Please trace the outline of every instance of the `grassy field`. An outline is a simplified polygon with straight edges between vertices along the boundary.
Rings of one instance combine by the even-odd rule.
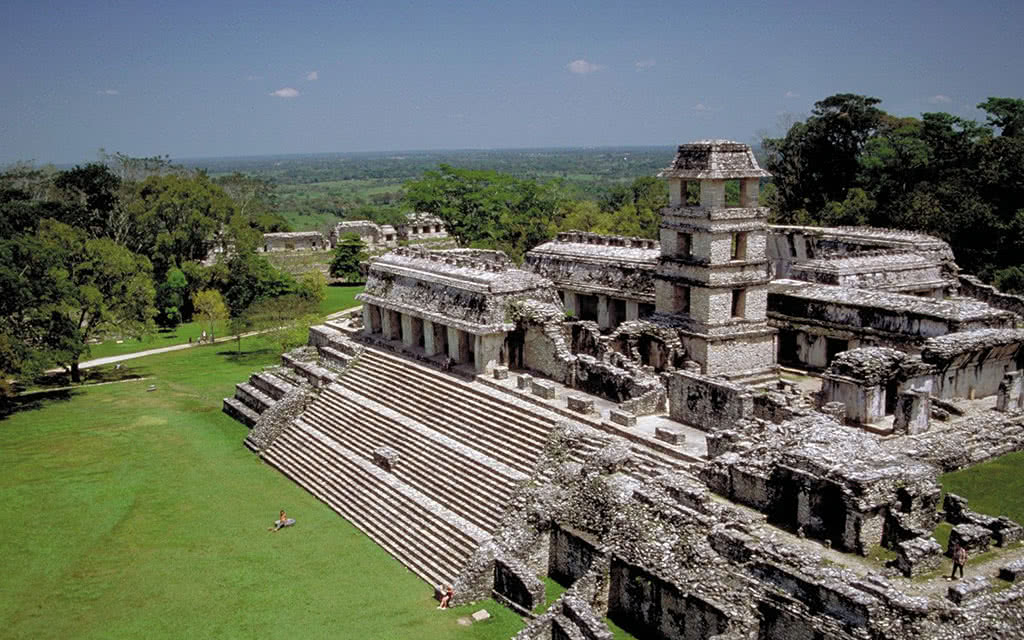
[[[517,616],[492,602],[461,610],[436,611],[430,588],[336,514],[242,448],[246,429],[220,412],[221,399],[253,370],[278,360],[257,338],[245,339],[241,357],[230,348],[210,347],[153,356],[130,362],[118,373],[147,379],[21,397],[19,410],[0,420],[0,464],[4,468],[0,490],[6,520],[0,548],[6,566],[0,585],[0,636],[7,638],[396,638],[508,638],[523,625]],[[265,530],[282,507],[299,523],[275,535]],[[485,606],[495,618],[466,628],[455,620]]]
[[[944,492],[956,494],[968,499],[970,509],[987,515],[996,516],[1004,515],[1018,522],[1024,523],[1024,452],[1014,452],[970,468],[945,474],[939,478]]]
[[[125,340],[119,344],[113,340],[91,346],[89,354],[83,360],[120,355],[186,343],[191,339],[195,342],[200,338],[203,328],[198,322],[190,322],[169,330],[162,330],[138,340],[132,339]],[[332,285],[327,287],[326,299],[319,305],[319,312],[324,316],[356,305],[355,296],[362,291],[362,285]],[[219,325],[214,330],[214,336],[227,336],[224,326]]]

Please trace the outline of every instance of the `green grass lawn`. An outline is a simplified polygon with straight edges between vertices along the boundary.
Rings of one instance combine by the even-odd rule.
[[[1024,452],[1013,452],[970,468],[944,474],[939,478],[944,493],[953,493],[968,499],[969,508],[974,511],[993,516],[1004,515],[1019,523],[1024,523]]]
[[[492,602],[446,612],[436,610],[430,588],[344,520],[242,447],[246,429],[220,412],[221,400],[253,370],[276,361],[278,357],[255,338],[243,340],[243,354],[236,356],[232,345],[176,352],[129,361],[117,374],[148,379],[23,396],[17,411],[0,420],[0,504],[4,504],[5,522],[0,548],[5,565],[0,587],[0,636],[7,638],[437,638],[509,638],[523,625],[516,615]],[[274,535],[265,531],[282,507],[299,523]],[[469,627],[460,626],[455,619],[485,606],[495,618]]]
[[[119,344],[114,340],[91,346],[89,354],[83,357],[83,361],[104,357],[127,354],[152,349],[187,343],[191,339],[198,342],[204,328],[197,322],[189,322],[170,330],[161,330],[140,340],[134,339],[125,339]],[[319,313],[326,315],[357,305],[355,296],[363,290],[362,285],[339,285],[328,285],[326,298],[319,306]],[[222,326],[217,326],[214,331],[214,336],[226,336],[228,331]]]

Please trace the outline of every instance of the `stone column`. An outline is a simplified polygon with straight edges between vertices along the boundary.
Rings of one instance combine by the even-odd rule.
[[[894,433],[914,435],[928,430],[931,407],[930,395],[928,391],[912,389],[899,395],[894,416]]]
[[[579,318],[579,308],[577,294],[574,292],[566,290],[564,293],[564,306],[567,313],[571,313],[575,318]]]
[[[600,329],[609,329],[611,324],[609,308],[610,302],[608,296],[602,295],[598,295],[598,309],[597,313],[598,317],[597,321]]]
[[[435,333],[434,324],[431,320],[423,319],[423,325],[424,347],[425,353],[428,357],[436,355],[438,353],[438,349],[435,343]]]
[[[639,303],[635,301],[626,300],[626,313],[625,320],[628,321],[637,320],[639,317]]]
[[[369,335],[381,332],[381,309],[375,305],[368,304],[364,304],[362,311],[364,328],[363,330],[364,334]]]
[[[996,410],[1003,412],[1015,411],[1024,408],[1024,374],[1020,370],[1016,371],[1007,372],[1000,383],[997,393],[997,399]]]
[[[465,331],[452,327],[447,327],[448,337],[448,352],[450,357],[457,363],[464,363],[468,361],[469,345],[469,336]]]
[[[475,344],[474,349],[474,367],[476,371],[481,373],[491,371],[496,365],[500,364],[500,354],[505,338],[505,333],[494,333],[496,334],[480,335],[473,336]]]
[[[725,204],[725,181],[717,179],[704,179],[699,181],[700,187],[700,206],[706,208],[722,208]]]
[[[381,330],[382,334],[385,339],[391,339],[394,333],[392,325],[393,316],[390,310],[381,308],[380,312]]]
[[[401,320],[400,324],[401,328],[401,338],[405,347],[411,347],[415,345],[412,317],[407,313],[400,314]]]

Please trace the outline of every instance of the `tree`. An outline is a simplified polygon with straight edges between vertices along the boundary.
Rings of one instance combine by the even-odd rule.
[[[302,275],[298,283],[297,291],[298,295],[309,301],[313,308],[317,308],[326,300],[327,294],[327,280],[322,271],[315,269]]]
[[[541,184],[492,171],[462,169],[442,164],[437,171],[426,171],[422,178],[406,184],[406,202],[412,209],[437,215],[444,221],[449,234],[453,235],[461,246],[489,248],[505,251],[513,260],[520,261],[525,251],[549,239],[558,230],[554,219],[560,208],[560,190],[557,184]]]
[[[319,321],[315,306],[307,299],[298,295],[292,294],[257,300],[242,314],[243,318],[235,323],[233,331],[240,332],[244,330],[258,330],[264,332],[267,339],[275,344],[283,352],[301,345],[308,341],[308,327]]]
[[[58,361],[69,367],[73,382],[80,382],[79,360],[88,350],[89,341],[102,332],[137,338],[152,330],[152,321],[156,313],[150,263],[145,257],[137,255],[107,238],[89,238],[85,232],[53,220],[43,220],[37,233],[37,251],[39,259],[47,263],[44,291],[39,291],[36,314],[46,322],[47,346]]]
[[[1017,137],[1024,136],[1024,100],[1015,98],[989,97],[986,101],[977,105],[978,108],[987,112],[987,123],[1000,128],[1002,137]]]
[[[228,309],[220,292],[210,289],[198,292],[192,299],[195,314],[199,319],[207,334],[212,339],[217,326],[229,319]]]
[[[161,311],[159,319],[162,326],[175,327],[183,320],[185,295],[188,288],[188,281],[183,271],[177,268],[173,268],[168,273],[166,278],[159,288],[158,294],[159,306]]]
[[[339,238],[329,270],[330,275],[335,278],[339,278],[347,282],[356,282],[362,279],[360,264],[368,259],[364,244],[356,233],[345,233]]]

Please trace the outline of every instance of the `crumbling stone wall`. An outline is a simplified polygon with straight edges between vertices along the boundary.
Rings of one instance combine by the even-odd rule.
[[[668,389],[669,413],[673,419],[706,431],[715,431],[735,428],[737,423],[752,418],[754,413],[754,397],[746,387],[684,371],[676,371],[669,376]]]

